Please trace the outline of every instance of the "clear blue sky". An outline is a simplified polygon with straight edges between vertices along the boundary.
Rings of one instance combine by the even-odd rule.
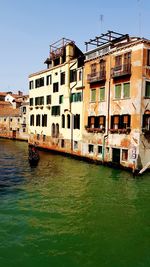
[[[130,0],[125,1],[115,0],[73,0],[75,1],[67,0],[41,0],[0,0],[0,91],[5,91],[12,90],[14,93],[21,89],[24,93],[28,93],[28,75],[32,73],[43,69],[46,67],[43,63],[48,56],[49,52],[49,45],[54,42],[63,37],[71,39],[75,41],[77,46],[83,51],[85,51],[85,47],[84,42],[109,30],[113,30],[122,33],[128,33],[133,36],[141,36],[150,39],[150,28],[149,24],[150,12],[150,0]],[[103,20],[101,21],[101,15],[103,15]]]

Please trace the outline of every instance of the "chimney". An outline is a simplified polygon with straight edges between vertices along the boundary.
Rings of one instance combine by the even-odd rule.
[[[18,94],[19,96],[23,96],[23,91],[22,93],[19,89]]]

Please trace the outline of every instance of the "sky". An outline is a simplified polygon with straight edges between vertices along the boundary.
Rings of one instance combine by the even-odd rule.
[[[28,76],[32,73],[45,69],[46,69],[45,60],[49,55],[49,45],[63,37],[68,38],[75,41],[76,45],[85,53],[85,42],[110,30],[125,34],[127,33],[132,36],[138,36],[150,39],[149,19],[150,17],[150,0],[128,0],[124,1],[118,0],[56,0],[21,0],[0,0],[0,92],[9,91],[16,92],[20,90],[26,94],[28,94]]]

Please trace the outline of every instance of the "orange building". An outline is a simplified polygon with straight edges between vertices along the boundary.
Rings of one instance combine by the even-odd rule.
[[[84,82],[85,86],[83,102],[84,106],[84,126],[82,142],[82,155],[92,159],[101,161],[134,169],[143,167],[150,159],[150,41],[146,39],[142,38],[129,37],[129,35],[123,35],[109,30],[107,33],[93,39],[86,43],[86,48],[84,70]]]

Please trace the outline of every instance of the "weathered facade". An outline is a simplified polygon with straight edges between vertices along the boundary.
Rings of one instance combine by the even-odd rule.
[[[112,163],[116,165],[121,165],[125,167],[135,169],[140,168],[150,160],[150,64],[149,60],[150,50],[150,41],[139,38],[131,38],[127,35],[123,35],[113,32],[109,32],[86,43],[87,49],[90,44],[95,44],[96,48],[85,53],[85,72],[84,80],[85,84],[84,101],[84,122],[85,128],[83,134],[83,150],[82,154],[87,157],[104,162]]]
[[[32,74],[29,77],[30,112],[30,116],[29,143],[35,143],[41,147],[71,153],[80,154],[81,150],[83,111],[82,103],[83,91],[83,54],[77,47],[74,42],[67,39],[63,39],[50,46],[50,55],[45,62],[47,65],[47,69],[43,71]]]
[[[73,42],[65,39],[61,40],[61,46],[56,43],[50,46],[50,57],[45,61],[48,69],[29,75],[30,112],[29,143],[35,143],[40,147],[46,148],[73,154],[89,159],[134,169],[138,169],[145,165],[150,159],[150,51],[150,41],[143,38],[136,38],[110,31],[86,43],[87,52],[83,55]],[[92,44],[92,50],[88,49]]]

